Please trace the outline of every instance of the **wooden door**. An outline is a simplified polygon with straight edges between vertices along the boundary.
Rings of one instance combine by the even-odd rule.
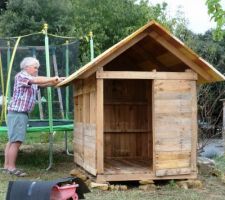
[[[196,160],[197,126],[197,113],[196,90],[196,81],[188,80],[154,80],[153,85],[153,156],[153,169],[156,176],[172,176],[186,174],[190,174],[196,171]]]

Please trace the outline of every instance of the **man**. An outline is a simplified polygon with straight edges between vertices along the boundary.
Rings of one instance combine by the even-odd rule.
[[[16,161],[19,149],[25,138],[26,131],[28,122],[28,115],[33,109],[35,104],[37,91],[38,91],[38,86],[43,87],[54,86],[66,78],[62,77],[60,78],[58,77],[50,77],[38,76],[38,69],[40,65],[38,59],[31,57],[25,57],[20,64],[21,71],[15,77],[13,95],[8,107],[7,123],[8,127],[8,136],[9,140],[5,148],[5,160],[4,165],[3,172],[18,176],[26,176],[26,173],[16,168]]]

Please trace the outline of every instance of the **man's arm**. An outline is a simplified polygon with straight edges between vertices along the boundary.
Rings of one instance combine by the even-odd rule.
[[[36,84],[41,87],[45,87],[54,86],[56,85],[65,79],[65,77],[57,77],[59,76],[52,77],[38,76],[36,77],[35,77],[31,80],[28,82],[31,84]]]
[[[38,84],[39,87],[49,87],[54,86],[59,83],[44,83],[42,84]]]
[[[53,85],[59,83],[57,82],[61,82],[59,77],[57,76],[53,77],[37,76],[38,77],[33,77],[32,80],[29,81],[30,84],[36,84],[42,86],[40,85],[50,84],[49,87],[52,83]]]

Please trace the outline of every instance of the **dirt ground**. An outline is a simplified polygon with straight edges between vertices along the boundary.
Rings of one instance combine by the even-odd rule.
[[[85,195],[86,199],[93,200],[121,200],[125,199],[134,200],[141,199],[145,200],[149,199],[160,200],[196,200],[206,200],[225,200],[225,185],[220,178],[215,176],[209,175],[199,175],[199,180],[201,180],[203,184],[203,188],[182,189],[177,187],[176,181],[166,181],[156,182],[156,186],[154,190],[148,191],[144,191],[139,188],[139,182],[126,182],[112,183],[110,184],[122,185],[126,184],[128,186],[128,190],[124,191],[104,191],[97,189],[91,189],[91,192]],[[54,146],[54,164],[52,169],[48,172],[44,169],[47,165],[48,156],[47,151],[47,146],[39,145],[24,145],[22,151],[19,155],[18,166],[28,172],[30,176],[23,178],[19,178],[6,174],[0,174],[0,200],[2,200],[6,198],[7,187],[10,180],[51,180],[69,176],[69,171],[75,168],[73,161],[73,157],[65,155],[62,148],[59,146]],[[0,164],[2,167],[3,161],[3,157],[2,153],[3,146],[0,146]]]

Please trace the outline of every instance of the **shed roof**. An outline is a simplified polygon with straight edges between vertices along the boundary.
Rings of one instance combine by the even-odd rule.
[[[151,21],[145,25],[110,48],[69,76],[62,82],[58,86],[68,85],[71,82],[76,79],[82,79],[87,77],[94,73],[101,67],[106,66],[112,64],[117,58],[117,62],[118,67],[121,66],[122,61],[130,64],[137,65],[146,71],[146,66],[148,70],[156,69],[158,71],[184,71],[189,68],[196,72],[198,75],[198,82],[203,83],[221,81],[225,80],[225,77],[209,63],[199,56],[184,44],[184,43],[174,36],[167,30],[155,21]],[[118,72],[121,68],[116,69]],[[132,59],[132,62],[128,61]]]

